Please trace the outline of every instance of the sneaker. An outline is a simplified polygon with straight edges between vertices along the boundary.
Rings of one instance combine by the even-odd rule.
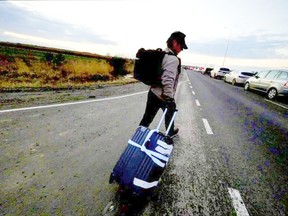
[[[178,133],[179,132],[179,128],[175,128],[174,131],[170,132],[169,135],[171,138],[175,137]]]

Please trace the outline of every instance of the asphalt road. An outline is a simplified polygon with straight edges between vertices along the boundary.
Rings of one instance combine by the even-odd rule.
[[[287,120],[288,110],[265,100],[263,96],[252,92],[245,92],[242,87],[227,85],[221,80],[215,80],[192,71],[183,71],[177,92],[176,100],[179,111],[176,122],[180,129],[179,136],[175,138],[175,146],[172,157],[153,201],[149,203],[142,212],[143,215],[232,215],[242,211],[252,215],[287,215],[288,201],[288,177],[287,161],[288,125]],[[1,153],[0,164],[0,214],[25,215],[100,215],[106,205],[114,198],[116,186],[108,183],[110,173],[129,139],[134,132],[144,112],[147,92],[135,94],[67,105],[0,113],[0,149]],[[155,127],[160,116],[160,112],[151,126]],[[237,197],[231,196],[230,192],[239,192]],[[243,202],[235,207],[240,196]]]

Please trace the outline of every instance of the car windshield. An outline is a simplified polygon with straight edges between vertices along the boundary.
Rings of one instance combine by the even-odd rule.
[[[220,68],[220,70],[225,71],[231,71],[227,68]]]
[[[256,77],[261,78],[265,77],[266,76],[268,72],[271,72],[269,71],[262,71],[258,73],[257,72]]]
[[[255,74],[251,72],[241,72],[242,75],[249,76],[253,76]]]

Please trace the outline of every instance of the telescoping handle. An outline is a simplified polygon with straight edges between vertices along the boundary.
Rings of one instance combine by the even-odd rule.
[[[172,117],[168,127],[165,133],[166,137],[167,136],[171,128],[173,122],[175,118],[178,111],[176,108],[175,110]]]
[[[178,111],[176,108],[175,111],[172,117],[168,127],[165,133],[166,137],[167,136],[171,128],[173,122],[175,118]],[[165,109],[158,125],[156,129],[156,131],[159,131],[163,121],[168,110],[166,107]]]

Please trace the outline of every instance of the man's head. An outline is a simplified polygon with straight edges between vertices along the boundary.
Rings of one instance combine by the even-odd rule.
[[[176,54],[180,53],[183,49],[188,49],[187,44],[186,46],[185,39],[186,35],[183,33],[179,31],[176,31],[172,33],[166,42],[168,47],[173,50]]]

